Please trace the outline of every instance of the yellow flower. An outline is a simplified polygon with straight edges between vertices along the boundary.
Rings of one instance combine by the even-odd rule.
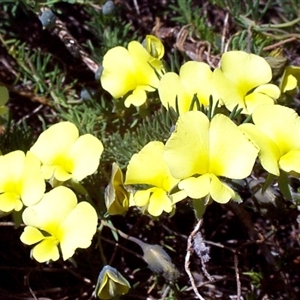
[[[120,168],[117,163],[113,163],[112,168],[112,172],[111,179],[109,184],[105,190],[105,203],[107,210],[108,214],[113,215],[122,215],[126,213],[129,207],[129,202],[132,195],[125,189],[124,184],[123,174]]]
[[[161,102],[167,108],[172,107],[176,110],[176,98],[178,102],[179,113],[183,113],[190,110],[191,102],[195,94],[198,99],[200,104],[207,106],[209,105],[209,98],[211,94],[214,100],[218,100],[216,92],[213,87],[212,76],[212,72],[209,67],[210,66],[202,62],[190,61],[182,65],[178,76],[175,72],[169,72],[163,75],[159,84],[158,90]]]
[[[20,238],[22,242],[28,245],[36,244],[32,251],[32,256],[39,262],[45,262],[51,260],[55,261],[59,259],[59,246],[62,253],[63,260],[65,260],[73,256],[76,248],[87,248],[91,245],[91,240],[96,231],[97,223],[97,214],[94,208],[87,202],[80,202],[78,205],[76,196],[73,191],[63,186],[61,186],[51,190],[50,192],[46,193],[40,202],[32,206],[27,207],[24,211],[22,217],[26,226]]]
[[[74,124],[70,122],[63,122],[53,125],[41,134],[35,144],[31,147],[30,151],[38,157],[42,163],[42,170],[44,178],[48,180],[53,177],[59,181],[65,181],[72,178],[76,181],[80,181],[87,176],[92,174],[98,169],[100,157],[103,151],[103,146],[100,140],[90,134],[86,134],[79,137],[79,133],[78,130]]]
[[[226,116],[219,114],[214,116],[210,123],[206,115],[198,111],[190,111],[180,116],[176,126],[176,130],[172,134],[165,147],[164,158],[173,176],[181,180],[177,186],[186,192],[188,196],[194,199],[202,198],[210,195],[213,200],[220,203],[227,203],[235,194],[233,190],[219,179],[219,177],[225,177],[233,179],[242,179],[250,175],[256,158],[258,150],[253,145],[243,134],[235,124]]]
[[[103,61],[103,72],[101,76],[101,83],[104,89],[107,90],[115,99],[125,96],[127,93],[132,92],[125,100],[125,106],[128,107],[131,105],[140,106],[145,103],[147,96],[146,91],[150,92],[155,90],[160,82],[156,72],[161,75],[163,67],[160,60],[150,55],[148,51],[137,41],[133,41],[128,44],[128,49],[120,46],[110,49],[105,55]]]
[[[25,156],[24,152],[17,150],[0,157],[0,210],[4,212],[9,212],[13,210],[20,211],[24,205],[28,206],[37,203],[43,196],[45,189],[45,183],[41,173],[40,162],[36,156],[29,152]]]
[[[300,119],[296,112],[293,109],[278,105],[264,105],[257,108],[253,113],[252,117],[254,124],[244,124],[240,125],[240,129],[257,145],[260,150],[259,156],[262,166],[270,173],[279,176],[280,174],[280,169],[286,172],[295,172],[300,174]]]
[[[294,94],[297,92],[297,87],[299,86],[300,78],[300,67],[294,66],[287,66],[285,69],[281,80],[280,87],[281,92],[284,93],[288,92]]]
[[[96,288],[95,290],[96,296],[100,299],[110,299],[114,298],[119,295],[123,295],[127,293],[128,293],[130,286],[129,282],[114,268],[108,265],[105,265],[99,275]]]
[[[135,185],[133,184],[144,184],[153,186],[145,190],[136,191],[133,197],[133,200],[137,206],[146,207],[149,213],[154,216],[159,216],[164,211],[170,213],[175,203],[185,198],[186,194],[181,192],[170,195],[169,193],[179,180],[175,179],[171,174],[166,164],[163,159],[164,144],[162,142],[154,141],[149,143],[138,153],[133,155],[127,168],[125,184]]]
[[[221,99],[229,110],[232,111],[234,107],[238,106],[243,109],[242,113],[247,114],[251,114],[258,105],[265,104],[273,104],[276,99],[280,96],[280,89],[275,85],[269,83],[272,78],[272,71],[270,66],[263,57],[241,51],[230,51],[223,54],[221,60],[221,67],[214,70],[213,75],[214,84]]]

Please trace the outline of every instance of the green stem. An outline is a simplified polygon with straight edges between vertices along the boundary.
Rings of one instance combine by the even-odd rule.
[[[107,260],[103,250],[101,239],[101,237],[100,236],[103,229],[103,224],[101,221],[101,223],[97,231],[98,231],[98,245],[100,253],[100,255],[103,265],[107,265]]]

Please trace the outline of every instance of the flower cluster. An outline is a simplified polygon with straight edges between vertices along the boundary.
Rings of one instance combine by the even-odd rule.
[[[146,47],[135,41],[129,43],[128,49],[118,46],[108,51],[104,57],[103,64],[103,73],[101,77],[102,86],[115,98],[125,97],[125,106],[133,105],[138,106],[144,104],[147,98],[146,91],[158,90],[160,101],[164,107],[177,109],[180,114],[191,110],[192,98],[196,97],[200,105],[208,107],[211,96],[214,104],[225,105],[227,109],[231,111],[237,106],[242,109],[242,114],[252,114],[256,107],[262,104],[273,104],[280,95],[279,87],[271,83],[272,75],[271,67],[266,60],[259,56],[241,51],[230,51],[223,54],[220,63],[220,67],[212,71],[209,65],[203,62],[189,61],[181,66],[179,75],[174,72],[165,72],[160,61],[164,53],[162,44],[155,37],[147,36],[145,41]],[[296,88],[289,85],[283,89]],[[127,96],[129,91],[133,91],[131,95]]]
[[[189,61],[182,65],[178,73],[165,71],[163,62],[164,46],[156,37],[148,35],[143,43],[131,41],[126,48],[118,46],[108,51],[104,57],[101,84],[115,99],[123,98],[126,107],[133,105],[137,107],[144,105],[148,99],[148,93],[152,91],[163,108],[176,111],[178,118],[166,139],[150,141],[130,157],[125,174],[115,161],[112,165],[112,175],[103,195],[108,215],[125,215],[129,208],[133,206],[157,218],[164,213],[174,214],[178,202],[192,198],[195,208],[199,203],[204,207],[213,201],[223,204],[231,200],[241,200],[232,181],[247,179],[252,173],[257,160],[272,179],[278,176],[278,181],[290,175],[300,175],[300,118],[295,111],[276,102],[284,93],[291,94],[297,90],[300,80],[299,68],[287,66],[277,87],[273,80],[272,70],[268,62],[262,57],[242,51],[230,51],[223,54],[219,66],[213,70],[204,62]],[[25,227],[20,239],[25,245],[33,245],[31,254],[38,262],[57,261],[61,255],[64,260],[73,256],[77,248],[88,248],[96,231],[98,218],[96,209],[88,201],[78,201],[76,194],[70,187],[82,187],[79,182],[97,171],[103,150],[102,142],[90,134],[79,135],[77,127],[72,122],[61,122],[51,126],[41,134],[27,153],[17,150],[0,156],[0,213],[20,212]],[[102,299],[110,299],[128,292],[130,285],[117,270],[105,265],[99,276],[95,294]],[[157,272],[169,273],[172,278],[177,276],[169,257],[159,248],[152,245],[148,255],[145,251],[144,259]],[[8,91],[0,85],[0,116],[8,111],[5,105],[8,98]],[[46,183],[49,187],[46,193]]]
[[[220,203],[226,203],[231,199],[240,199],[238,193],[233,189],[232,180],[241,180],[250,176],[258,156],[263,168],[275,177],[284,174],[300,174],[300,118],[293,109],[276,104],[276,100],[284,93],[293,91],[298,87],[299,68],[291,66],[285,68],[279,87],[272,81],[272,70],[267,60],[257,55],[239,51],[229,51],[222,55],[219,66],[212,71],[208,64],[202,62],[190,61],[183,64],[178,74],[164,71],[159,62],[163,55],[162,44],[148,36],[144,45],[132,41],[127,49],[120,47],[109,50],[104,59],[104,69],[101,81],[104,88],[116,98],[124,97],[126,106],[133,101],[125,93],[132,91],[137,94],[143,85],[132,79],[141,74],[139,79],[145,79],[143,91],[157,90],[159,100],[166,109],[174,109],[179,115],[174,131],[165,143],[158,141],[151,141],[143,147],[140,152],[133,155],[128,164],[125,177],[119,168],[117,181],[112,181],[108,187],[112,191],[107,206],[109,214],[114,206],[113,214],[124,214],[130,206],[136,206],[155,217],[165,212],[170,213],[174,211],[176,203],[189,197],[206,205],[213,200]],[[243,115],[251,115],[253,122],[239,125],[239,121],[233,121],[226,113],[238,111]],[[120,62],[121,52],[129,56],[136,63]],[[144,92],[139,102],[135,100],[134,105],[139,106],[145,102],[146,95]],[[145,54],[132,53],[132,43]],[[204,112],[207,107],[213,108],[214,114]],[[117,68],[115,60],[123,66]],[[142,66],[147,60],[147,69]],[[148,70],[151,65],[151,76]],[[116,51],[120,54],[117,59]],[[115,92],[116,89],[123,92]]]
[[[61,122],[52,126],[41,134],[35,143],[27,153],[17,150],[0,156],[0,168],[6,172],[0,172],[0,210],[4,212],[21,211],[25,205],[21,218],[26,226],[20,240],[27,245],[34,245],[32,255],[38,262],[55,261],[60,257],[60,251],[64,260],[71,258],[77,248],[87,248],[91,243],[92,238],[96,230],[98,218],[95,210],[91,204],[85,201],[78,202],[75,192],[62,184],[72,181],[76,182],[95,172],[98,167],[103,148],[101,141],[89,134],[79,136],[78,130],[75,125],[69,122]],[[45,193],[45,180],[49,182],[52,188],[49,192]]]

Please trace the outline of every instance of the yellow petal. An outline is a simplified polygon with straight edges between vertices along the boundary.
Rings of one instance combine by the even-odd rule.
[[[22,209],[23,205],[22,201],[20,199],[20,195],[17,194],[12,192],[5,192],[2,194],[0,194],[0,210],[4,212],[9,212],[13,210],[18,211],[19,211]]]
[[[282,93],[286,93],[285,92],[294,90],[297,86],[298,83],[296,77],[294,75],[290,74],[288,75],[286,75],[285,79],[282,85]]]
[[[257,99],[249,98],[250,102],[248,105],[246,96],[259,86],[264,85],[270,81],[272,77],[272,73],[270,65],[261,57],[257,55],[251,54],[241,51],[230,51],[223,54],[221,60],[221,67],[214,70],[213,75],[213,82],[221,99],[229,110],[231,110],[238,105],[239,108],[243,108],[242,113],[250,114],[259,102]],[[277,89],[275,93],[275,86],[269,96],[273,99],[274,94],[279,94]],[[266,92],[266,88],[264,88],[264,92]]]
[[[134,195],[134,201],[136,205],[141,207],[146,206],[149,213],[150,214],[154,216],[159,216],[164,211],[169,212],[167,213],[171,212],[172,208],[172,203],[166,192],[162,189],[154,187],[146,190],[137,191]]]
[[[96,231],[98,218],[95,209],[87,202],[80,202],[69,214],[65,220],[61,224],[58,233],[57,237],[60,242],[61,251],[62,251],[64,261],[74,255],[76,248],[87,248],[90,246],[92,238]]]
[[[246,110],[247,114],[252,114],[256,108],[260,105],[266,104],[270,104],[270,105],[274,104],[274,100],[276,100],[280,95],[280,91],[278,87],[272,84],[263,84],[265,85],[261,85],[255,89],[252,93],[250,93],[244,97],[245,101]]]
[[[272,73],[270,65],[266,61],[265,59],[257,55],[248,53],[243,51],[230,51],[223,54],[221,60],[221,69],[225,76],[235,83],[242,86],[245,92],[249,91],[255,87],[268,82],[272,79]]]
[[[147,98],[147,93],[146,95],[145,89],[141,88],[142,87],[137,87],[132,93],[132,94],[127,97],[124,103],[126,107],[130,107],[130,105],[139,106],[146,102]]]
[[[153,68],[149,63],[151,59],[150,55],[147,51],[140,43],[136,41],[133,41],[129,43],[128,47],[128,51],[133,61],[134,69],[134,74],[136,81],[136,86],[141,86],[148,85],[157,88],[159,81],[159,80]]]
[[[180,201],[186,198],[187,198],[187,194],[184,190],[180,190],[182,191],[179,191],[175,193],[170,194],[169,197],[171,200],[172,204],[175,204]]]
[[[189,111],[190,105],[193,98],[193,93],[189,94],[183,85],[179,77],[176,73],[172,72],[167,72],[169,73],[164,74],[160,81],[158,88],[159,96],[163,106],[169,109],[169,107],[176,109],[176,98],[178,105],[180,115],[185,112]]]
[[[65,165],[66,170],[73,174],[73,178],[78,181],[79,181],[88,176],[94,173],[97,169],[99,165],[101,155],[103,151],[103,146],[100,140],[90,134],[86,134],[79,137],[72,147],[66,167]]]
[[[141,207],[147,205],[149,203],[149,199],[152,191],[152,188],[149,188],[151,189],[137,191],[134,195],[133,200],[135,204],[136,205]]]
[[[252,92],[256,93],[260,93],[265,95],[275,100],[279,98],[280,94],[280,90],[277,85],[271,84],[263,84],[259,86]],[[272,102],[271,104],[273,104]]]
[[[179,181],[172,177],[168,168],[163,158],[164,145],[162,142],[154,141],[144,146],[142,150],[138,153],[133,155],[131,159],[127,168],[125,184],[146,184],[162,188],[166,191],[168,191]]]
[[[258,149],[252,144],[232,121],[227,117],[219,113],[218,115],[214,116],[211,122],[209,135],[210,151],[210,156],[209,173],[234,179],[242,179],[250,175],[258,153]]]
[[[41,199],[44,194],[45,190],[45,182],[42,176],[39,159],[35,155],[29,151],[26,155],[24,168],[22,173],[21,182],[22,180],[21,189],[21,195],[23,203],[27,206],[32,205],[36,203]]]
[[[297,113],[293,109],[279,105],[264,105],[257,108],[253,114],[252,118],[255,125],[271,139],[277,146],[279,150],[281,155],[288,153],[291,149],[300,149],[300,119]]]
[[[43,234],[36,228],[31,226],[26,226],[24,229],[24,230],[20,237],[21,241],[25,244],[30,245],[34,244],[44,239],[45,238]]]
[[[252,114],[258,106],[262,105],[267,104],[271,105],[274,104],[274,100],[270,97],[267,95],[260,93],[253,92],[244,97],[245,101],[245,108],[243,112],[244,113],[248,114]]]
[[[32,206],[27,207],[24,211],[22,217],[25,224],[33,226],[43,230],[54,236],[57,234],[57,230],[60,225],[77,205],[77,200],[76,196],[73,191],[68,188],[63,186],[60,186],[53,189],[49,192],[45,194],[41,201],[36,204]]]
[[[279,172],[278,161],[280,157],[280,153],[278,148],[274,142],[256,126],[252,124],[243,124],[239,126],[239,127],[252,142],[260,149],[259,156],[261,163],[265,170],[272,174],[279,176]]]
[[[170,213],[172,210],[172,204],[170,199],[167,195],[165,191],[162,189],[155,189],[153,193],[151,194],[148,207],[148,212],[153,216],[157,216],[161,215],[163,211]]]
[[[246,104],[244,100],[244,96],[247,94],[242,90],[238,89],[238,88],[235,83],[225,76],[221,70],[222,69],[216,69],[214,70],[213,75],[213,81],[214,85],[216,88],[219,95],[220,99],[231,112],[238,104],[238,108],[243,108],[243,113],[247,112],[246,108]]]
[[[60,170],[64,170],[64,166],[67,158],[69,154],[71,148],[78,138],[79,134],[77,127],[73,123],[69,122],[60,122],[50,127],[41,134],[35,144],[31,147],[30,151],[34,154],[39,158],[43,165],[54,167],[58,167],[62,169],[57,171],[58,175],[62,174],[62,177],[66,176],[66,172],[61,172]],[[45,175],[49,176],[49,172]]]
[[[61,175],[59,171],[59,170],[57,171],[56,169],[60,169],[56,166],[42,165],[41,168],[42,177],[46,180],[48,180],[52,178],[52,176],[56,176],[57,175],[53,175],[57,172],[58,176],[65,176],[63,180],[58,180],[61,181],[65,181],[69,179],[71,178],[71,174],[69,174],[64,171],[65,172]],[[67,176],[67,179],[66,178]]]
[[[5,170],[5,172],[0,172],[0,192],[9,191],[11,192],[14,191],[18,193],[21,191],[15,189],[15,185],[19,180],[21,176],[24,167],[25,159],[25,154],[23,151],[17,150],[0,157],[0,168],[1,170]]]
[[[212,72],[208,64],[202,62],[190,61],[182,65],[180,69],[180,79],[183,85],[188,92],[192,96],[196,94],[199,102],[205,106],[209,105],[209,97],[215,93],[213,90]]]
[[[0,210],[7,212],[14,210],[19,211],[23,207],[23,203],[21,202],[24,185],[22,174],[25,168],[25,155],[23,151],[17,150],[0,157],[0,169],[5,171],[0,172],[0,193],[2,193],[0,196]],[[35,197],[35,186],[30,186],[34,189],[32,197]],[[30,177],[32,173],[27,173],[26,176]]]
[[[56,165],[54,169],[54,173],[52,174],[54,178],[55,178],[59,181],[63,182],[68,180],[72,178],[72,174],[66,170],[65,162],[66,163],[68,163],[68,157],[66,157],[61,160],[60,165]],[[46,168],[42,168],[43,172],[46,172],[51,170],[53,168],[49,168],[48,165]],[[42,174],[45,175],[45,173]],[[48,166],[48,170],[47,168]]]
[[[222,204],[227,203],[230,199],[234,198],[235,194],[233,190],[228,186],[220,181],[217,177],[212,174],[211,176],[211,180],[210,193],[212,199],[217,202]]]
[[[281,157],[279,161],[279,165],[281,169],[288,173],[293,171],[299,173],[300,173],[300,149],[296,149],[298,150],[292,150],[288,152],[288,153]]]
[[[59,253],[57,245],[57,241],[55,238],[51,237],[47,237],[32,249],[32,255],[38,262],[42,263],[50,260],[55,261],[59,259]]]
[[[189,177],[196,174],[204,174],[208,172],[209,166],[209,128],[210,124],[208,118],[202,112],[196,111],[190,111],[180,116],[176,125],[176,128],[165,145],[164,158],[169,168],[172,175],[176,178],[180,179]]]
[[[280,87],[281,92],[284,93],[290,91],[295,90],[299,84],[298,83],[300,80],[300,67],[294,66],[287,66],[285,69],[284,73],[281,80]]]
[[[126,48],[118,46],[109,50],[104,56],[103,61],[103,71],[101,77],[101,84],[103,88],[107,91],[115,98],[119,98],[135,88],[137,84],[136,79],[134,73],[134,67],[131,55]]]
[[[194,199],[198,199],[202,198],[206,196],[210,193],[210,184],[211,178],[210,174],[206,174],[195,178],[197,177],[192,177],[185,179],[182,180],[178,185],[178,187],[186,192],[187,196]]]

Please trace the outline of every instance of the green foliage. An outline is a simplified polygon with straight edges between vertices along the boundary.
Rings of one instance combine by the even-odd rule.
[[[176,5],[170,5],[170,8],[174,10],[178,13],[178,16],[172,17],[173,22],[174,21],[178,21],[180,23],[185,24],[189,24],[193,22],[193,15],[192,0],[177,0],[177,1]],[[199,13],[199,9],[198,10],[197,8],[196,13]]]
[[[104,154],[104,160],[110,161],[113,159],[119,164],[121,168],[126,167],[132,155],[136,153],[142,149],[148,142],[155,140],[165,142],[170,135],[175,122],[174,118],[166,110],[162,110],[157,112],[141,121],[141,123],[134,129],[126,130],[126,132],[122,134],[119,131],[115,132],[108,136],[106,142],[105,141],[107,151]]]
[[[192,0],[177,0],[175,5],[170,4],[168,8],[174,13],[175,11],[175,16],[170,19],[178,23],[186,29],[191,37],[199,40],[206,41],[212,44],[213,51],[218,51],[220,46],[220,33],[216,31],[214,27],[208,25],[207,15],[204,15],[202,11],[202,7],[196,2]]]
[[[32,144],[34,136],[31,128],[29,128],[26,124],[26,123],[21,124],[21,125],[13,123],[9,120],[6,126],[6,128],[4,132],[0,134],[0,147],[2,154],[3,155],[12,151],[17,150],[28,151]]]
[[[261,273],[253,271],[248,271],[250,272],[245,272],[242,274],[249,276],[251,279],[251,283],[257,288],[259,288],[261,286],[261,282],[263,278],[263,275]]]
[[[260,20],[265,14],[270,7],[272,1],[268,0],[264,5],[261,5],[261,2],[258,0],[253,1],[247,0],[240,1],[226,0],[212,0],[211,3],[219,6],[229,11],[232,16],[239,17],[240,15],[244,15],[248,17],[255,22]],[[273,3],[274,5],[274,0]]]
[[[138,37],[137,32],[133,30],[132,25],[126,22],[121,18],[120,11],[116,9],[113,16],[106,16],[97,10],[90,6],[86,6],[85,10],[90,16],[91,21],[89,21],[85,24],[89,27],[94,36],[97,41],[97,45],[89,42],[87,44],[91,51],[96,54],[96,59],[101,61],[104,54],[110,49],[116,46],[127,46],[128,42],[132,40],[136,40]]]

